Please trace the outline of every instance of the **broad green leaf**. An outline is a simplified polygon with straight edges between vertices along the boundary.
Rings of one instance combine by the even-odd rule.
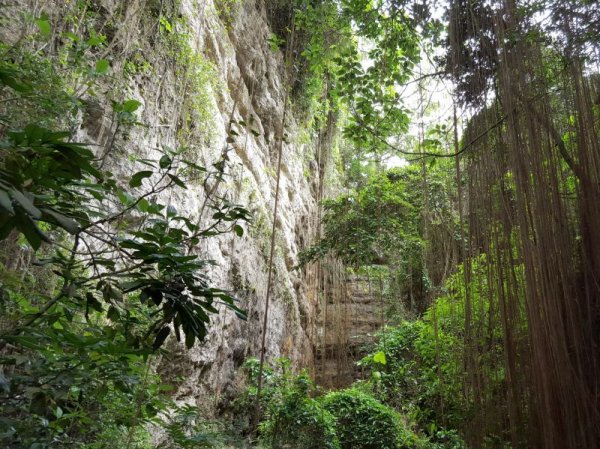
[[[133,196],[128,193],[123,191],[119,191],[118,193],[117,191],[117,196],[123,205],[127,207],[134,203],[135,199]]]
[[[102,44],[104,40],[103,39],[101,36],[92,36],[94,37],[90,37],[87,41],[87,45],[91,46],[89,47],[94,47],[98,46]]]
[[[79,224],[73,219],[50,209],[42,209],[43,213],[51,216],[57,224],[71,234],[76,234],[79,230]]]
[[[150,207],[150,203],[144,198],[143,198],[138,202],[137,207],[137,208],[140,212],[144,213],[148,212],[148,211]]]
[[[2,207],[9,215],[13,216],[15,213],[14,209],[12,205],[12,202],[9,196],[4,190],[0,190],[0,207]]]
[[[143,171],[141,171],[133,175],[130,181],[129,182],[129,186],[133,188],[140,187],[142,184],[143,179],[151,177],[153,173],[154,172],[147,170]]]
[[[374,362],[382,364],[382,365],[386,365],[387,361],[386,360],[386,356],[384,352],[382,351],[377,351],[373,356],[373,360]]]
[[[41,35],[46,38],[50,37],[51,31],[51,27],[50,22],[46,19],[37,19],[35,22],[39,30]]]
[[[0,68],[0,83],[10,87],[18,92],[24,93],[32,91],[32,86],[18,79],[19,75],[16,71],[4,68]]]
[[[30,218],[22,214],[18,214],[16,218],[17,229],[24,235],[29,243],[36,252],[40,248],[42,241],[51,242],[49,238],[44,234]]]
[[[127,112],[133,113],[134,112],[140,107],[142,103],[136,100],[132,99],[128,100],[123,103],[123,110]]]
[[[158,331],[158,332],[153,343],[153,349],[156,350],[160,348],[170,333],[170,327],[166,326],[162,328]]]
[[[33,205],[32,201],[28,198],[21,192],[15,189],[9,191],[10,196],[32,217],[35,219],[40,219],[42,215],[41,211]]]
[[[99,312],[103,311],[102,305],[94,295],[90,292],[86,292],[86,299],[88,307],[90,307],[95,310]]]
[[[159,163],[160,168],[165,169],[169,167],[172,163],[172,159],[167,155],[165,154],[160,158]]]
[[[107,318],[112,321],[115,322],[119,320],[120,316],[119,312],[118,311],[114,306],[110,306],[107,313]]]
[[[177,176],[176,175],[168,174],[169,178],[173,181],[173,183],[180,187],[185,189],[187,187],[183,181]]]
[[[185,344],[188,349],[191,349],[194,345],[196,336],[190,331],[185,333]]]

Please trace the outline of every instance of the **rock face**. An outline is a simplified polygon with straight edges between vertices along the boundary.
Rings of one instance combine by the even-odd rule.
[[[177,394],[187,398],[209,393],[219,401],[235,386],[236,371],[247,356],[259,356],[261,332],[267,286],[268,258],[273,212],[278,145],[285,98],[283,55],[270,49],[267,41],[270,35],[264,2],[251,0],[233,4],[224,21],[217,7],[209,1],[200,7],[192,1],[185,1],[181,6],[182,14],[189,18],[197,47],[211,62],[218,74],[220,88],[213,97],[216,113],[214,142],[225,142],[230,120],[246,122],[248,127],[239,127],[228,154],[229,177],[218,191],[233,201],[246,205],[254,211],[255,220],[247,236],[241,238],[225,237],[212,241],[203,251],[218,263],[211,275],[212,281],[226,289],[231,289],[242,301],[241,306],[248,310],[248,321],[242,321],[226,311],[213,318],[210,333],[205,342],[173,361],[164,360],[161,369],[174,375],[179,369],[184,380]],[[311,330],[314,305],[308,301],[301,272],[293,270],[303,242],[308,242],[313,232],[310,225],[317,208],[314,184],[305,175],[304,161],[312,149],[310,144],[298,144],[298,126],[289,110],[283,131],[290,136],[289,143],[284,142],[279,205],[276,221],[276,244],[274,266],[274,287],[270,305],[266,343],[267,358],[286,356],[297,366],[312,367],[314,359]],[[220,149],[206,147],[200,156],[205,165],[220,158]],[[184,208],[195,203],[188,198],[181,198]],[[200,191],[199,198],[207,193]]]
[[[226,176],[223,181],[201,180],[167,199],[175,209],[209,219],[213,213],[204,206],[207,195],[218,196],[246,206],[255,216],[242,238],[227,234],[207,240],[194,250],[216,263],[209,274],[214,285],[233,292],[240,300],[240,306],[248,311],[248,320],[244,322],[225,309],[213,316],[208,337],[189,352],[179,347],[175,341],[168,342],[173,355],[160,361],[157,369],[170,379],[178,379],[177,398],[206,403],[205,395],[210,395],[216,408],[235,387],[237,370],[247,356],[259,356],[262,318],[265,304],[278,149],[286,97],[283,52],[269,47],[270,32],[265,0],[177,0],[172,2],[99,0],[85,2],[39,1],[7,2],[5,11],[8,16],[19,17],[26,11],[37,16],[46,13],[54,28],[47,48],[59,52],[64,43],[59,32],[68,31],[66,23],[85,24],[107,33],[106,43],[91,56],[110,61],[110,76],[98,80],[93,93],[83,95],[86,111],[80,119],[77,139],[94,143],[105,164],[125,184],[141,158],[157,158],[161,147],[186,148],[186,157],[207,168],[224,160]],[[303,272],[294,269],[299,251],[311,242],[315,229],[321,166],[312,161],[317,150],[310,132],[302,131],[302,122],[289,107],[283,132],[286,136],[282,146],[283,162],[279,208],[276,215],[276,243],[274,265],[274,285],[269,314],[265,353],[269,359],[282,356],[290,358],[295,366],[314,368],[315,294],[309,298]],[[135,99],[141,103],[137,118],[143,125],[124,128],[116,124],[111,102]],[[1,31],[7,41],[19,39],[20,20],[16,20]],[[183,72],[179,61],[185,59],[187,70]]]
[[[338,282],[325,283],[324,294],[326,301],[318,310],[318,330],[319,342],[317,347],[316,374],[316,383],[328,388],[343,388],[362,377],[362,372],[355,362],[366,356],[375,339],[374,334],[385,322],[385,317],[382,313],[382,298],[377,280],[370,279],[364,276],[354,275],[350,276],[341,276]]]
[[[209,275],[216,285],[234,292],[248,312],[248,321],[242,321],[226,310],[212,318],[211,331],[205,342],[188,351],[183,350],[170,360],[163,360],[159,369],[170,377],[183,378],[177,394],[181,398],[196,398],[199,403],[206,404],[205,394],[209,394],[218,407],[235,390],[236,372],[246,357],[259,355],[266,294],[278,148],[281,123],[284,112],[285,91],[283,55],[270,49],[268,42],[271,33],[267,21],[265,4],[260,0],[247,0],[242,2],[231,2],[231,10],[225,11],[210,1],[200,2],[182,1],[180,12],[190,23],[192,46],[209,60],[219,80],[213,84],[212,106],[213,120],[209,145],[204,145],[198,157],[200,163],[207,166],[217,161],[227,151],[229,174],[224,183],[217,187],[219,194],[234,202],[246,205],[254,212],[254,222],[243,239],[228,236],[212,240],[201,251],[218,264]],[[284,131],[289,137],[282,145],[283,156],[279,206],[276,218],[276,243],[274,265],[274,283],[269,312],[266,346],[268,359],[283,356],[290,358],[296,366],[312,367],[314,362],[312,330],[315,304],[309,301],[302,273],[294,269],[299,249],[311,239],[317,206],[315,185],[319,173],[306,177],[305,162],[315,150],[310,143],[298,144],[298,124],[288,108]],[[164,107],[169,96],[176,100],[176,92],[169,92],[169,84],[178,82],[165,66],[165,86],[156,109],[143,111],[149,119],[170,113]],[[188,197],[174,199],[176,206],[196,211],[206,194],[206,188],[199,188]],[[230,120],[246,122],[246,126],[235,126],[237,135],[225,146]],[[141,97],[155,97],[147,85]]]

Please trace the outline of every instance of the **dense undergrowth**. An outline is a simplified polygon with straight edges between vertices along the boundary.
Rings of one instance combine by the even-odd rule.
[[[436,301],[420,319],[407,321],[398,316],[399,324],[387,326],[379,332],[377,342],[371,353],[357,363],[369,372],[365,380],[359,381],[346,389],[327,393],[313,387],[307,374],[292,375],[287,361],[270,369],[266,375],[267,385],[262,401],[265,419],[260,425],[261,441],[269,447],[277,448],[281,447],[404,448],[447,448],[456,449],[468,447],[459,435],[478,412],[479,403],[464,396],[464,283],[463,274],[461,270],[446,282],[447,294]],[[490,394],[502,395],[506,387],[507,378],[500,368],[502,364],[500,334],[478,344],[493,344],[486,359],[481,359],[481,371],[497,371],[493,380],[489,385]],[[488,293],[483,276],[486,262],[483,258],[478,263],[475,273],[480,273],[470,283],[481,319],[487,321],[497,319],[493,315],[499,313],[488,304]],[[505,447],[510,436],[504,430],[505,423],[499,422],[498,427],[485,437],[489,447]],[[251,386],[240,401],[255,400],[256,389]],[[256,374],[257,362],[247,361],[251,382]]]
[[[211,263],[198,249],[224,234],[243,236],[252,214],[217,188],[227,182],[228,153],[240,129],[259,135],[250,122],[231,122],[224,142],[214,142],[213,98],[226,88],[217,81],[217,69],[194,45],[194,24],[184,15],[182,2],[122,2],[112,8],[99,1],[79,0],[38,8],[38,1],[1,18],[0,81],[0,446],[8,448],[123,449],[229,447],[364,449],[386,448],[407,449],[518,448],[571,449],[598,446],[598,349],[600,192],[598,10],[591,1],[483,2],[450,1],[444,22],[434,18],[435,4],[394,0],[268,1],[264,4],[272,34],[264,45],[284,60],[292,108],[318,149],[303,156],[307,176],[322,203],[320,238],[302,251],[297,269],[303,270],[325,257],[333,257],[348,270],[375,280],[383,326],[362,361],[363,379],[340,391],[324,391],[282,359],[261,373],[256,359],[246,361],[246,381],[218,418],[172,397],[181,378],[166,378],[176,342],[191,348],[207,337],[212,315],[227,310],[245,319],[245,313],[230,292],[217,287],[206,274]],[[153,126],[164,130],[155,146],[126,152],[151,126],[142,119],[146,104],[161,99],[167,112]],[[452,84],[451,113],[432,118],[442,107],[428,81],[440,73],[414,73],[424,58]],[[219,0],[214,7],[225,29],[235,25],[239,1]],[[196,194],[204,188],[200,209],[191,215],[173,206],[170,198]],[[400,95],[413,84],[417,104],[409,108]],[[198,158],[206,146],[217,156],[205,167]],[[152,98],[139,98],[141,86],[156,87]],[[174,85],[171,97],[160,97],[163,82]],[[258,375],[263,375],[262,395],[257,399]],[[324,179],[335,168],[337,180]]]
[[[455,431],[439,428],[430,420],[426,429],[402,410],[412,402],[419,399],[416,395],[406,394],[401,406],[397,403],[393,405],[381,395],[380,372],[373,369],[371,380],[360,382],[346,389],[327,393],[315,387],[306,373],[291,374],[289,361],[281,360],[278,365],[268,368],[266,374],[267,381],[261,403],[263,418],[259,425],[259,446],[269,448],[320,448],[365,449],[376,448],[399,449],[434,449],[441,448],[458,449],[466,447]],[[398,370],[393,364],[389,375],[388,386],[394,382],[399,388],[401,382],[414,382],[423,380],[416,375],[411,376]],[[237,401],[237,407],[253,406],[256,399],[256,389],[251,382],[249,387]],[[245,363],[248,370],[256,376],[258,361],[252,358]],[[416,370],[432,368],[425,362],[415,367]],[[402,356],[393,360],[397,364],[407,363]],[[407,352],[412,349],[410,341]],[[418,407],[412,406],[413,411]]]

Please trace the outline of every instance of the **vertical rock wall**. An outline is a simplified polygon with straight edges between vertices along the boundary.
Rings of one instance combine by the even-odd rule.
[[[248,321],[242,321],[226,310],[213,316],[208,337],[190,351],[180,348],[175,341],[168,342],[172,355],[161,360],[158,369],[169,379],[179,379],[178,398],[206,403],[205,395],[211,395],[217,407],[235,387],[237,370],[247,356],[258,356],[267,280],[267,266],[274,200],[277,151],[285,94],[283,52],[270,49],[268,41],[270,36],[265,0],[205,0],[141,1],[93,0],[77,2],[52,0],[12,2],[1,0],[4,15],[10,18],[1,32],[6,42],[18,41],[22,29],[36,27],[23,19],[25,12],[32,18],[47,14],[52,25],[52,34],[44,51],[58,54],[65,44],[64,32],[86,26],[106,35],[106,45],[90,52],[90,60],[102,58],[110,62],[109,76],[100,78],[91,90],[82,97],[85,109],[79,118],[77,139],[92,143],[124,187],[142,158],[158,158],[160,147],[187,148],[187,157],[206,168],[226,158],[226,178],[221,182],[199,180],[188,189],[165,198],[174,208],[198,216],[209,192],[245,206],[254,213],[254,221],[242,238],[226,235],[207,240],[194,250],[216,263],[209,273],[214,285],[233,292],[241,301],[240,306],[248,310]],[[320,167],[314,161],[314,136],[305,130],[290,110],[284,127],[286,138],[283,147],[280,205],[276,220],[277,234],[274,267],[274,288],[269,317],[266,354],[270,358],[284,356],[290,358],[296,366],[313,367],[314,359],[315,299],[309,300],[302,272],[293,269],[301,246],[309,243],[314,232]],[[117,127],[111,102],[135,99],[142,103],[137,116],[143,125],[126,129]],[[192,73],[183,74],[177,62],[180,57],[192,58]],[[231,120],[238,123],[230,129]]]
[[[163,360],[162,369],[170,375],[177,374],[185,379],[178,393],[182,398],[199,397],[206,393],[213,395],[218,403],[232,393],[236,384],[236,371],[247,356],[259,356],[261,328],[267,284],[269,247],[274,199],[277,156],[277,142],[284,106],[285,91],[282,53],[270,50],[268,40],[271,34],[267,22],[265,4],[260,0],[231,3],[231,10],[223,13],[210,0],[201,6],[191,1],[183,1],[182,11],[195,31],[194,44],[210,61],[217,70],[220,88],[213,94],[216,117],[214,142],[225,142],[230,119],[253,125],[237,128],[238,135],[230,145],[229,160],[230,176],[225,185],[219,187],[221,194],[252,209],[256,218],[247,235],[240,239],[229,237],[213,240],[203,251],[218,263],[210,277],[219,285],[232,290],[241,300],[241,306],[248,310],[248,321],[243,322],[227,311],[212,318],[211,332],[204,343],[172,360]],[[313,232],[311,225],[317,206],[315,196],[318,173],[307,174],[306,165],[314,151],[311,143],[299,144],[299,125],[288,111],[284,132],[289,136],[283,144],[283,166],[279,209],[276,221],[277,232],[274,268],[274,290],[270,307],[266,345],[268,358],[283,356],[290,358],[296,366],[311,367],[314,359],[311,331],[314,305],[308,301],[304,282],[299,271],[293,270],[302,242],[308,242]],[[220,149],[208,145],[200,156],[206,165],[220,157]],[[181,206],[189,208],[190,198],[181,198]]]
[[[363,375],[356,362],[365,357],[375,341],[375,334],[385,323],[384,306],[380,287],[377,281],[361,275],[341,275],[339,280],[331,279],[333,270],[327,270],[324,292],[324,300],[317,313],[318,339],[316,361],[316,383],[327,388],[345,388]]]

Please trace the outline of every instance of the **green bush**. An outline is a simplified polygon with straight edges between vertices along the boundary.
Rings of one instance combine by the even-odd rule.
[[[266,409],[266,418],[260,425],[261,441],[267,447],[277,449],[285,447],[291,449],[339,449],[340,445],[335,430],[335,417],[325,409],[320,402],[310,397],[310,393],[313,386],[311,381],[306,373],[295,376],[284,370],[276,387],[270,387]]]
[[[336,418],[336,429],[342,449],[382,449],[415,448],[420,446],[418,438],[402,424],[401,416],[397,412],[381,403],[372,396],[354,388],[330,393],[324,397],[323,402],[324,408],[330,412]]]
[[[375,396],[384,403],[405,414],[421,428],[426,429],[427,435],[432,435],[438,426],[453,429],[460,428],[469,411],[468,406],[464,401],[461,389],[462,370],[461,360],[457,356],[461,347],[461,341],[455,336],[438,329],[437,334],[432,324],[422,320],[412,321],[405,321],[397,326],[385,328],[380,335],[380,340],[373,354],[364,358],[360,364],[371,368]],[[384,354],[384,364],[377,360],[375,356],[380,353]]]

